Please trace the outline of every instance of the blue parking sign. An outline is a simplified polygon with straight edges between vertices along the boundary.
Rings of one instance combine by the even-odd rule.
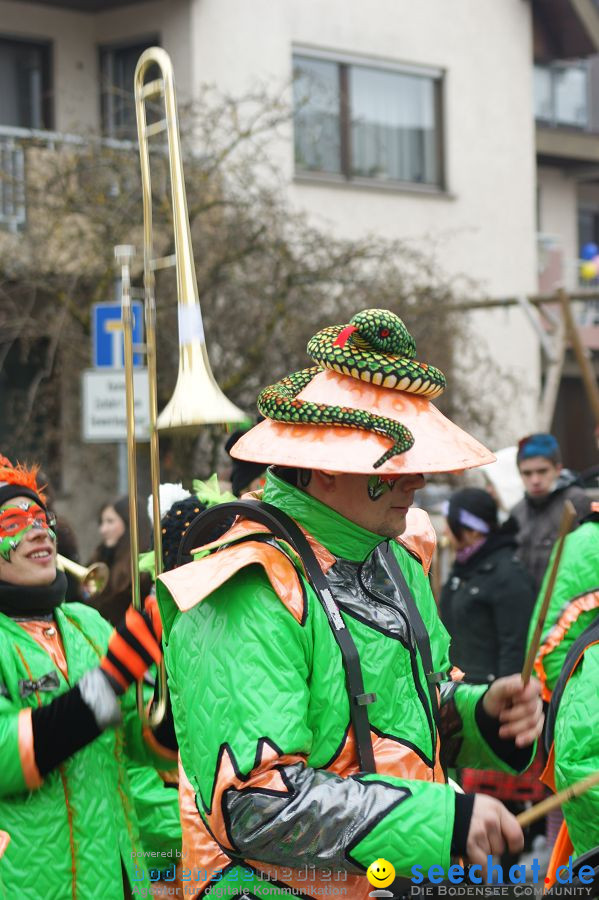
[[[122,368],[124,364],[124,349],[121,307],[120,303],[113,303],[94,303],[92,311],[92,365],[97,368]],[[132,302],[133,328],[133,345],[143,343],[143,303],[136,299]],[[143,362],[142,354],[134,352],[133,361],[135,366],[141,366]]]

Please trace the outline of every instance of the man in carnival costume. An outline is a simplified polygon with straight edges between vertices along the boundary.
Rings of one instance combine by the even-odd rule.
[[[410,508],[424,473],[461,470],[491,461],[492,454],[445,418],[427,399],[440,393],[446,382],[441,372],[416,360],[413,340],[398,317],[381,309],[358,313],[347,326],[326,328],[309,341],[308,353],[317,365],[263,390],[257,405],[266,419],[240,439],[231,452],[240,459],[271,463],[262,497],[274,519],[278,516],[292,537],[281,541],[251,519],[255,500],[222,538],[202,547],[200,558],[159,578],[158,600],[165,629],[167,665],[182,763],[195,793],[203,870],[196,879],[200,896],[210,885],[222,896],[241,889],[259,897],[268,878],[270,897],[284,897],[291,886],[303,898],[337,892],[361,900],[373,890],[365,871],[376,859],[384,858],[401,878],[410,877],[412,866],[448,865],[454,853],[484,866],[488,854],[522,849],[522,834],[517,822],[494,797],[458,795],[445,781],[447,764],[521,771],[529,765],[542,724],[541,702],[534,684],[523,689],[519,675],[496,680],[491,686],[461,686],[449,660],[449,638],[438,617],[427,577],[435,537],[425,514]]]
[[[542,780],[553,790],[561,790],[599,770],[599,730],[596,725],[599,690],[599,503],[593,503],[589,514],[578,528],[566,537],[538,654],[535,663],[535,670],[542,686],[542,696],[549,704],[545,737],[545,745],[549,758]],[[599,845],[599,785],[563,806],[564,818],[553,851],[548,874],[553,881],[557,867],[567,864],[569,855],[578,857]],[[551,559],[537,604],[540,608],[551,567]],[[530,643],[538,616],[538,607],[532,618],[529,639]]]
[[[92,607],[63,601],[67,578],[56,567],[55,536],[43,494],[36,481],[36,470],[14,465],[0,456],[0,821],[11,837],[0,867],[8,896],[28,900],[43,898],[90,897],[123,898],[126,880],[134,883],[145,870],[141,845],[126,772],[125,758],[166,769],[176,757],[163,734],[143,729],[136,708],[133,682],[141,678],[150,664],[160,662],[159,620],[131,609],[115,631]]]

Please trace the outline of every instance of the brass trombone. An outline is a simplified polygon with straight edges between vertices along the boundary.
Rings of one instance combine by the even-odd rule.
[[[109,576],[109,571],[107,565],[101,561],[93,564],[87,568],[57,553],[56,558],[56,563],[58,568],[74,576],[80,583],[89,596],[93,597],[102,591],[108,582]]]
[[[187,429],[210,423],[238,423],[246,418],[245,414],[230,402],[220,390],[210,368],[206,347],[194,265],[182,163],[173,70],[170,58],[163,49],[154,47],[145,51],[138,61],[134,78],[136,111],[140,156],[144,225],[144,307],[146,334],[146,354],[149,386],[150,464],[153,504],[154,547],[156,577],[163,571],[159,496],[160,480],[158,430]],[[157,413],[156,328],[155,270],[174,265],[177,282],[179,337],[179,371],[174,393],[162,413]],[[122,305],[125,357],[128,460],[133,605],[141,611],[138,556],[139,548],[137,521],[137,485],[135,441],[132,324],[128,265],[123,267]],[[167,136],[175,252],[171,256],[156,258],[154,252],[149,138],[163,133]],[[154,726],[162,720],[166,707],[166,676],[164,661],[159,670],[159,687],[157,705],[146,720],[141,683],[137,685],[137,703],[140,717]],[[146,101],[161,98],[164,104],[164,119],[147,125]],[[158,67],[161,77],[145,82],[148,69]]]

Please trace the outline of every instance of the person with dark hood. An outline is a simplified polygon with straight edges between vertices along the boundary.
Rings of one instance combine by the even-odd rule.
[[[129,758],[142,765],[168,768],[173,760],[172,730],[167,722],[155,730],[145,728],[136,710],[134,682],[141,680],[148,666],[161,660],[160,619],[130,608],[115,630],[93,609],[81,603],[65,603],[66,576],[56,568],[56,536],[35,469],[13,464],[0,455],[0,820],[11,838],[2,860],[2,875],[8,897],[29,900],[44,898],[88,897],[123,898],[146,869],[138,819],[133,805],[127,769]]]
[[[113,502],[104,504],[100,510],[99,529],[102,540],[92,556],[90,563],[103,562],[109,567],[109,579],[103,591],[86,601],[100,612],[102,616],[114,625],[122,618],[131,602],[132,585],[131,580],[129,513],[129,500],[126,495]],[[138,512],[139,546],[143,551],[149,546],[150,534],[150,522],[144,510],[140,508]],[[145,598],[151,587],[151,581],[147,575],[143,575],[141,582],[141,596]]]
[[[499,526],[497,501],[486,491],[476,488],[465,488],[454,493],[449,501],[446,515],[449,537],[457,555],[441,594],[441,618],[451,637],[452,658],[457,666],[467,672],[470,681],[491,683],[498,679],[521,671],[524,661],[527,631],[535,599],[531,577],[517,557],[516,524],[513,518]],[[540,800],[545,792],[538,778],[540,770],[538,759],[527,773],[517,775],[465,768],[461,772],[461,783],[467,793],[478,791],[500,799],[514,815],[522,810],[524,802]],[[501,858],[504,868],[514,863],[518,856],[506,854]]]
[[[518,524],[518,555],[533,578],[535,591],[539,591],[559,529],[564,503],[568,499],[573,503],[580,522],[590,511],[590,498],[577,483],[576,476],[570,470],[563,468],[559,444],[552,434],[538,433],[523,438],[518,444],[517,461],[518,468],[525,490],[525,495],[511,511]]]
[[[456,551],[455,561],[441,594],[441,618],[452,639],[452,657],[456,665],[467,672],[471,680],[484,682],[520,671],[523,665],[527,632],[535,598],[532,580],[524,566],[517,558],[517,527],[512,519],[499,527],[497,503],[489,493],[479,488],[465,488],[453,494],[448,504],[447,521],[450,540]]]
[[[238,459],[230,455],[231,451],[239,439],[246,433],[248,429],[240,429],[233,432],[229,437],[225,445],[225,449],[231,458],[232,463],[231,478],[231,490],[236,497],[240,497],[245,493],[257,490],[263,486],[265,478],[266,468],[265,464]],[[256,423],[262,422],[264,417],[257,416]]]

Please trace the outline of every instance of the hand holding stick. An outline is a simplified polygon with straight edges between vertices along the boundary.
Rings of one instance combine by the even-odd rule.
[[[570,500],[566,500],[564,506],[555,552],[541,607],[529,649],[522,672],[522,681],[525,686],[530,679],[534,663],[538,650],[546,617],[558,572],[565,538],[570,531],[576,518],[576,509]]]

